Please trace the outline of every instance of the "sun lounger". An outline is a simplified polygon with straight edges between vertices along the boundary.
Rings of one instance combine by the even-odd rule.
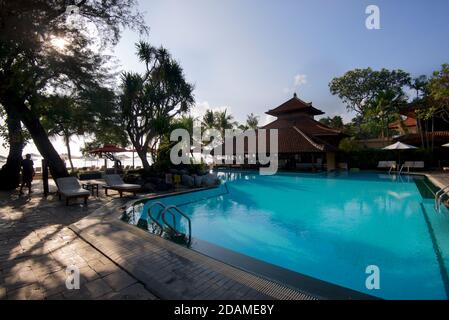
[[[125,192],[133,193],[134,197],[135,196],[137,191],[141,189],[141,186],[136,184],[130,184],[124,183],[124,182],[120,176],[121,175],[115,174],[109,174],[104,176],[104,180],[106,181],[106,185],[102,187],[106,190],[105,191],[106,196],[109,189],[114,190],[119,192],[120,196],[121,198],[123,194]]]
[[[378,164],[377,168],[382,169],[389,169],[389,173],[394,169],[396,169],[396,161],[379,161]]]
[[[407,168],[407,172],[410,172],[410,168],[415,169],[424,169],[425,165],[424,166],[424,161],[405,161],[403,165],[401,167],[400,172],[402,172],[404,168]]]
[[[87,204],[87,200],[90,194],[88,190],[83,189],[80,184],[78,179],[74,177],[66,177],[62,178],[58,178],[56,181],[58,189],[58,194],[60,201],[63,195],[66,199],[66,205],[70,204],[69,203],[69,199],[76,198],[84,198],[84,204]]]

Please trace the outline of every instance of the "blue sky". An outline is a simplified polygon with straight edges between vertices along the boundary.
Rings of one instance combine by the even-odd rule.
[[[355,68],[400,68],[414,75],[429,74],[445,62],[449,63],[449,0],[420,1],[412,0],[332,0],[182,0],[140,0],[140,10],[144,12],[146,21],[151,29],[149,35],[144,39],[157,46],[162,45],[167,48],[183,67],[188,80],[195,84],[195,95],[197,106],[193,109],[196,116],[208,108],[228,108],[238,121],[244,121],[247,114],[252,112],[260,116],[262,124],[268,120],[263,112],[278,105],[291,97],[295,90],[303,100],[311,101],[330,116],[341,115],[346,122],[352,118],[338,98],[331,95],[327,86],[331,79]],[[143,71],[143,67],[136,59],[134,45],[139,39],[138,33],[126,30],[114,53],[121,63],[121,70]],[[380,30],[368,30],[365,26],[365,8],[372,3],[380,8]],[[63,143],[56,139],[53,144],[60,153],[66,152]],[[82,139],[74,139],[72,147],[77,155]],[[24,152],[38,152],[33,145],[29,143]],[[7,154],[6,150],[0,147],[0,154]]]
[[[195,95],[199,111],[208,106],[213,108],[227,106],[238,121],[243,121],[248,113],[252,112],[261,116],[261,122],[265,120],[264,112],[291,97],[293,91],[297,91],[300,97],[313,103],[331,116],[341,114],[346,121],[352,117],[338,99],[330,94],[328,84],[333,77],[339,76],[354,68],[400,68],[414,75],[429,74],[445,62],[449,62],[449,18],[449,1],[427,1],[399,0],[377,1],[349,0],[306,0],[298,1],[250,0],[228,1],[198,0],[181,1],[169,0],[140,1],[140,6],[151,29],[147,40],[155,45],[162,45],[168,49],[184,68],[188,80],[195,84]],[[133,46],[140,36],[127,30],[115,51],[124,69],[141,70],[141,66],[135,57]],[[380,8],[381,30],[368,30],[365,26],[365,8],[372,3]],[[295,78],[298,74],[299,84],[295,86]]]

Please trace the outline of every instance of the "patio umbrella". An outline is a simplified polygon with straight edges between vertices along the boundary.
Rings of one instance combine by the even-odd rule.
[[[112,161],[111,156],[112,154],[124,152],[132,152],[132,150],[128,150],[124,148],[122,148],[112,144],[104,144],[104,146],[99,148],[94,149],[89,151],[89,153],[96,154],[98,154],[100,157],[104,156],[105,166],[105,173],[107,169],[107,162],[108,156]]]
[[[447,143],[445,144],[441,145],[444,147],[449,147],[449,143]]]
[[[403,143],[398,141],[398,142],[395,143],[382,148],[384,150],[396,150],[398,153],[398,165],[400,165],[400,151],[403,150],[417,149],[417,147]]]

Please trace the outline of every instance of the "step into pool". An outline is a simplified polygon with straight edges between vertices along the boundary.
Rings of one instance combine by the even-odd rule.
[[[192,226],[192,239],[191,248],[206,253],[204,242],[236,255],[223,253],[223,257],[233,256],[232,261],[222,259],[239,267],[251,268],[244,257],[276,269],[271,278],[301,290],[301,276],[376,297],[387,299],[447,299],[449,291],[448,267],[449,263],[449,215],[445,207],[439,213],[434,210],[430,184],[423,176],[402,176],[374,173],[308,174],[280,173],[274,176],[261,176],[255,172],[219,172],[223,184],[217,188],[161,198],[141,200],[127,211],[129,223],[135,224],[147,218],[146,211],[153,202],[159,201],[165,205],[176,205],[190,218]],[[373,273],[367,272],[370,265],[378,268],[378,288],[367,287],[367,278]],[[186,228],[186,224],[179,219],[181,228]],[[282,277],[282,269],[285,274],[299,275]],[[220,253],[213,256],[220,259]]]

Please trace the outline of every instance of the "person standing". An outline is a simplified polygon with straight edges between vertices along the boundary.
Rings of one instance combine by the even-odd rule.
[[[35,174],[33,161],[31,159],[31,154],[26,154],[26,158],[22,161],[21,165],[22,171],[22,182],[19,193],[21,195],[25,194],[22,191],[25,184],[28,188],[29,194],[32,193],[31,186],[33,178]]]

